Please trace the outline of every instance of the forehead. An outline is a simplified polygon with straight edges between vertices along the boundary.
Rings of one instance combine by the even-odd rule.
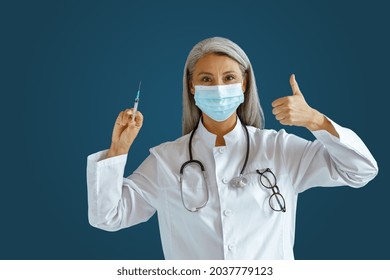
[[[195,65],[194,73],[195,72],[205,72],[203,71],[209,72],[230,71],[235,71],[239,72],[240,70],[239,64],[233,59],[226,55],[221,55],[211,53],[213,54],[208,54],[199,59]]]

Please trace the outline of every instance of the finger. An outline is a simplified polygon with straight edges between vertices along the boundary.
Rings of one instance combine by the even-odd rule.
[[[128,111],[131,109],[127,109],[123,111],[123,113],[122,117],[121,122],[123,126],[128,125],[128,120],[129,116]]]
[[[126,114],[128,115],[128,123],[131,124],[129,123],[133,122],[133,116],[134,108],[133,108],[126,110]],[[136,111],[136,114],[134,118],[134,122],[136,122],[136,119],[138,115],[139,111]],[[141,115],[142,117],[142,114]]]
[[[126,125],[130,126],[132,121],[132,115],[133,109],[127,109],[125,115],[124,122],[125,120]]]
[[[284,119],[284,116],[282,114],[278,114],[276,115],[275,116],[276,120],[280,121]]]
[[[284,104],[288,101],[288,98],[286,97],[281,97],[283,98],[279,98],[272,102],[272,106],[275,107],[280,106]]]
[[[122,111],[121,111],[118,116],[115,122],[115,125],[120,125],[121,127],[122,123],[122,120],[124,112]]]
[[[137,111],[136,114],[135,118],[135,122],[137,127],[141,127],[143,123],[143,118],[144,120],[143,114],[139,111]]]
[[[113,130],[112,137],[113,141],[119,137],[123,130],[122,120],[124,113],[124,111],[121,111],[118,115],[117,120],[116,118],[115,124]]]
[[[282,125],[287,125],[291,126],[294,124],[290,121],[292,120],[290,120],[286,118],[287,119],[283,119],[279,121]]]
[[[292,120],[289,112],[285,112],[285,111],[280,113],[276,115],[275,116],[276,120],[277,120],[283,125],[292,125]]]
[[[281,105],[276,107],[275,106],[272,110],[272,113],[275,115],[280,114],[282,112],[287,110],[288,108],[289,107],[285,105]]]
[[[286,96],[281,98],[280,98],[276,100],[272,103],[272,106],[275,108],[281,106],[287,106],[293,103],[297,99],[293,96]]]
[[[131,109],[126,109],[125,111],[127,115],[132,115],[133,113],[133,108],[129,108]]]
[[[283,111],[275,115],[275,118],[279,121],[283,120],[287,118],[288,118],[288,113],[285,111]]]
[[[130,126],[133,120],[133,113],[134,109],[132,108],[130,109],[126,109],[124,114],[123,121],[124,124]]]
[[[295,74],[292,74],[290,77],[290,84],[292,89],[293,95],[302,95],[301,91],[300,90],[299,86],[295,78]]]

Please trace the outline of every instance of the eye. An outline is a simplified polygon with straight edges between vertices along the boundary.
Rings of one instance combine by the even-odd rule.
[[[227,75],[225,78],[226,81],[232,81],[236,79],[237,78],[233,75]]]
[[[211,82],[211,78],[207,76],[205,76],[201,78],[202,83],[203,82],[207,82],[205,83],[210,82]]]

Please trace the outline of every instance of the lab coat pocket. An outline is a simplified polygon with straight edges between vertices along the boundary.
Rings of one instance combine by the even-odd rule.
[[[267,177],[260,174],[255,171],[251,174],[248,187],[250,191],[252,197],[255,201],[257,205],[260,212],[265,216],[272,215],[274,211],[271,206],[273,206],[271,197],[273,193],[271,186],[275,184],[276,182],[275,178],[272,175]],[[267,176],[264,172],[272,169],[264,168],[260,168],[256,169],[261,173]]]

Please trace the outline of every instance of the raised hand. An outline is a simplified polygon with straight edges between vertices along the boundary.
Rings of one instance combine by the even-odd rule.
[[[133,109],[127,109],[124,111],[120,112],[116,120],[113,130],[112,137],[112,141],[110,149],[106,157],[111,157],[123,154],[127,154],[133,142],[142,126],[143,122],[143,116],[140,111],[136,112],[135,120],[133,122],[132,119]]]
[[[333,126],[329,120],[322,114],[308,105],[303,95],[293,73],[290,77],[290,83],[292,90],[292,95],[283,97],[276,100],[272,103],[273,108],[272,112],[280,123],[284,125],[292,125],[305,127],[312,131],[324,129],[338,138],[338,134]]]

